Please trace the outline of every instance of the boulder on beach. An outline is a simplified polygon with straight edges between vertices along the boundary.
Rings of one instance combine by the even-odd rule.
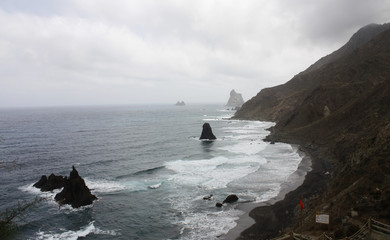
[[[52,191],[55,189],[59,189],[64,187],[65,179],[63,176],[57,176],[52,173],[47,179],[47,176],[46,175],[42,175],[40,180],[33,185],[34,187],[38,188],[42,191],[44,192],[47,191]]]
[[[55,196],[55,200],[61,204],[70,204],[73,208],[77,208],[83,206],[89,205],[98,198],[95,195],[91,194],[90,189],[86,185],[84,179],[80,177],[77,171],[73,165],[69,178],[65,178],[64,189],[59,193]]]
[[[204,123],[203,125],[203,129],[200,137],[201,141],[202,139],[215,140],[216,138],[212,131],[211,127],[209,123]]]
[[[232,194],[234,195],[230,195],[223,201],[223,205],[225,203],[232,203],[238,201],[239,197],[238,199],[237,195]]]

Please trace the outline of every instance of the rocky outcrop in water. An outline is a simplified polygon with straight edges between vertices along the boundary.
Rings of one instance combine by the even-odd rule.
[[[211,127],[209,123],[204,123],[203,125],[203,129],[200,137],[201,141],[202,139],[215,140],[216,138],[212,131]]]
[[[178,102],[174,105],[177,106],[185,106],[186,105],[184,101],[176,101]]]
[[[239,92],[238,94],[233,88],[230,93],[230,97],[226,105],[226,106],[233,107],[241,107],[243,105],[245,101],[244,101],[242,96]]]
[[[90,205],[93,201],[97,199],[97,197],[91,194],[90,189],[86,185],[84,179],[80,177],[77,171],[73,165],[69,178],[66,178],[65,181],[63,190],[55,196],[55,200],[61,204],[70,204],[73,208],[77,208],[83,206]]]
[[[48,179],[46,175],[42,175],[41,179],[36,183],[33,186],[40,189],[40,190],[44,192],[47,191],[52,191],[55,189],[60,189],[64,187],[65,179],[63,176],[57,176],[53,174],[52,174],[48,177]]]
[[[230,195],[223,201],[223,205],[225,203],[233,203],[237,201],[238,201],[239,197],[238,199],[238,196],[233,194],[234,195]]]
[[[42,191],[52,191],[55,189],[59,189],[63,188],[63,190],[55,196],[55,200],[61,204],[70,204],[73,208],[77,208],[83,206],[92,204],[93,201],[97,199],[97,197],[91,194],[90,189],[86,185],[84,179],[80,177],[77,171],[73,165],[69,178],[52,174],[47,178],[47,175],[42,175],[41,179],[36,183],[33,186],[40,189]]]
[[[237,202],[239,199],[237,195],[233,194],[228,196],[227,196],[225,200],[222,203],[218,202],[216,203],[216,207],[221,207],[224,205],[222,204],[229,203],[229,204],[232,203]]]

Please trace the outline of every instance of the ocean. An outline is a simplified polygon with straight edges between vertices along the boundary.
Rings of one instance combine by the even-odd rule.
[[[0,110],[0,213],[25,201],[31,201],[38,196],[46,199],[33,207],[19,224],[19,230],[14,239],[93,239],[223,239],[224,234],[236,226],[236,222],[243,212],[237,207],[241,204],[266,201],[278,195],[283,184],[289,184],[302,159],[296,147],[281,143],[270,144],[261,140],[270,133],[266,130],[275,124],[270,122],[231,120],[234,112],[221,105],[194,105],[182,106],[156,105],[135,105],[129,106],[20,108]],[[44,193],[32,186],[43,175],[69,175],[73,165],[85,180],[87,185],[98,198],[92,205],[76,209],[66,206],[59,207],[53,197],[59,191]],[[200,141],[199,137],[205,122],[210,123],[217,141]],[[230,193],[239,196],[239,202],[218,208],[214,204],[223,201]],[[212,195],[211,201],[202,197]]]

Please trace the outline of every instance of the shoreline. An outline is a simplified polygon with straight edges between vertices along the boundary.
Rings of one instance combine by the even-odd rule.
[[[324,187],[327,181],[328,177],[324,177],[324,172],[327,171],[325,158],[321,157],[321,153],[317,150],[312,149],[311,146],[304,147],[300,145],[290,143],[294,148],[296,146],[298,153],[303,157],[296,171],[288,177],[287,181],[281,185],[281,190],[277,196],[265,202],[259,203],[239,204],[237,208],[245,213],[238,218],[237,224],[234,228],[230,229],[228,233],[220,238],[225,240],[246,239],[265,239],[275,237],[284,229],[293,225],[294,211],[299,205],[300,198],[308,198]]]

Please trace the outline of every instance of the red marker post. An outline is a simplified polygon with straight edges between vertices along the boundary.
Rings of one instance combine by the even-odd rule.
[[[300,234],[302,235],[303,218],[304,202],[303,204],[302,196],[300,199],[300,203],[299,203],[301,207],[301,217],[300,226],[301,224],[300,229]]]

